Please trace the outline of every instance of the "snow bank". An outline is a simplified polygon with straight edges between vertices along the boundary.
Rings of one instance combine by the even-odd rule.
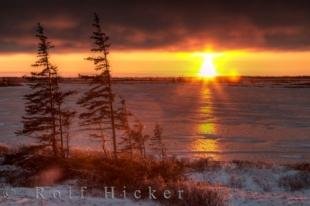
[[[213,187],[215,186],[220,188],[222,192],[227,194],[229,205],[236,206],[270,206],[299,205],[310,205],[310,190],[306,189],[294,192],[280,186],[278,181],[284,176],[297,174],[297,171],[284,166],[275,165],[268,167],[239,167],[232,163],[225,163],[222,167],[217,169],[207,170],[200,172],[191,172],[187,175],[192,181],[208,183]]]
[[[19,205],[30,206],[37,205],[56,206],[63,205],[61,206],[74,205],[91,205],[120,206],[134,206],[138,205],[143,206],[154,206],[158,205],[154,202],[146,201],[141,201],[137,202],[127,199],[107,199],[100,197],[94,197],[87,195],[82,198],[77,190],[72,190],[72,196],[68,196],[68,185],[57,185],[59,186],[48,187],[44,187],[44,200],[41,196],[37,196],[36,188],[30,188],[16,187],[14,188],[6,186],[1,188],[1,199],[0,205],[12,206]]]

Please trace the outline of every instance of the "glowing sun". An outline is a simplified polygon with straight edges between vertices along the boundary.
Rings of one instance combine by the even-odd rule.
[[[200,77],[209,78],[213,78],[217,76],[217,72],[215,66],[214,67],[213,56],[210,54],[208,54],[204,56],[203,63],[200,69],[199,75]]]

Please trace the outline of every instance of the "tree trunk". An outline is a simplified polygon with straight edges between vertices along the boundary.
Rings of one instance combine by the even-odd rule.
[[[56,123],[55,118],[54,103],[53,94],[51,77],[51,73],[49,69],[49,66],[48,59],[46,59],[46,67],[48,68],[49,72],[49,83],[50,101],[51,112],[52,124],[52,137],[51,142],[52,140],[52,146],[54,154],[57,158],[58,155],[58,152],[56,136]]]
[[[117,158],[117,145],[116,138],[115,125],[115,121],[113,105],[113,100],[111,84],[111,77],[109,67],[107,68],[108,74],[108,79],[109,97],[110,110],[111,118],[111,122],[112,134],[113,146],[113,150],[114,158],[118,159]],[[107,60],[107,56],[105,52],[104,53],[106,65],[110,65],[109,64]]]
[[[61,148],[60,147],[61,151],[61,155],[64,157],[65,156],[64,151],[64,147],[63,132],[63,126],[62,119],[61,110],[61,106],[59,103],[58,105],[59,121],[59,130],[60,134]]]
[[[110,103],[111,119],[112,135],[113,144],[114,156],[116,159],[117,157],[117,146],[116,139],[115,124],[114,116],[113,103],[113,98],[110,98]],[[110,94],[111,96],[113,95],[111,94]]]

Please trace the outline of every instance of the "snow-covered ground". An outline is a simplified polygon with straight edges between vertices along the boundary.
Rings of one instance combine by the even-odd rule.
[[[137,205],[142,206],[157,206],[158,204],[154,202],[148,201],[135,201],[125,198],[119,198],[115,197],[112,199],[109,192],[106,199],[103,192],[99,193],[94,192],[89,190],[88,186],[78,187],[76,181],[72,180],[71,181],[67,181],[60,185],[49,186],[29,187],[14,187],[10,185],[5,183],[5,177],[1,177],[0,190],[0,205],[11,206],[19,205],[28,206],[42,205],[51,206],[61,205],[64,206],[69,206],[87,205],[94,206],[98,205],[113,206],[133,206]],[[22,168],[10,165],[0,165],[0,172],[14,172],[22,170]]]
[[[206,183],[210,183],[214,187],[218,187],[228,199],[229,205],[234,206],[275,206],[302,205],[306,206],[310,205],[310,185],[308,185],[308,189],[303,189],[296,191],[292,191],[279,185],[280,179],[286,176],[298,174],[298,171],[284,167],[286,166],[273,165],[258,167],[243,167],[241,168],[231,163],[226,163],[221,168],[217,169],[208,170],[200,172],[192,172],[187,175],[194,181]]]
[[[0,205],[13,206],[17,205],[32,206],[38,205],[55,206],[77,206],[81,205],[98,206],[135,206],[137,205],[142,206],[154,206],[159,205],[154,202],[146,201],[135,201],[128,199],[112,199],[100,197],[96,197],[88,195],[81,197],[80,193],[76,189],[72,189],[72,194],[73,195],[69,196],[69,185],[57,185],[59,186],[48,187],[44,187],[44,191],[41,193],[41,188],[30,188],[14,187],[14,188],[6,186],[1,188],[2,196],[0,199]],[[43,196],[38,195],[38,194],[43,194]]]
[[[137,205],[144,206],[158,206],[159,204],[149,201],[135,201],[127,199],[108,199],[101,197],[97,197],[87,196],[83,198],[77,195],[70,198],[65,196],[60,198],[57,196],[59,191],[64,194],[68,193],[68,185],[61,185],[47,188],[44,189],[52,193],[44,199],[38,198],[36,196],[36,188],[28,188],[14,187],[16,188],[7,187],[1,189],[9,191],[9,196],[1,197],[0,200],[0,205],[7,205],[5,206],[14,205],[62,205],[87,205],[124,206],[133,206]],[[310,205],[310,190],[307,190],[298,192],[276,191],[272,192],[252,191],[244,189],[231,188],[227,187],[219,187],[218,185],[217,189],[228,197],[228,205],[233,206],[287,206],[291,205],[302,206],[306,206]],[[57,192],[56,198],[53,196],[53,192]]]
[[[238,164],[227,162],[221,163],[219,167],[208,167],[202,171],[191,170],[186,174],[190,181],[202,183],[207,183],[208,187],[220,192],[226,200],[229,206],[300,206],[306,206],[310,205],[310,188],[309,181],[306,187],[299,190],[293,191],[280,184],[282,177],[296,175],[302,172],[286,166],[265,164],[258,164],[255,166],[238,166]],[[53,186],[44,186],[36,188],[31,188],[13,187],[4,183],[0,186],[0,205],[108,205],[131,206],[135,205],[148,206],[155,206],[160,204],[150,201],[135,201],[128,199],[113,199],[105,198],[103,192],[90,191],[86,188],[78,187],[76,181],[72,180]],[[15,171],[21,169],[14,166],[2,165],[0,171]],[[309,172],[307,172],[308,178],[310,178]]]

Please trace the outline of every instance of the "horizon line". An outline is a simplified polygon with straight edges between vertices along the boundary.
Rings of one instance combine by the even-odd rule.
[[[310,74],[308,75],[240,75],[236,77],[245,78],[251,78],[255,77],[262,78],[299,78],[310,78]],[[203,79],[203,77],[197,76],[159,76],[153,75],[155,76],[112,76],[112,78],[190,78]],[[0,78],[23,78],[27,76],[29,75],[15,76],[4,76],[0,75]],[[71,76],[65,76],[59,75],[60,78],[80,78],[79,75]],[[226,75],[219,75],[213,78],[230,78],[234,76]],[[91,75],[81,75],[84,76],[93,76]]]

